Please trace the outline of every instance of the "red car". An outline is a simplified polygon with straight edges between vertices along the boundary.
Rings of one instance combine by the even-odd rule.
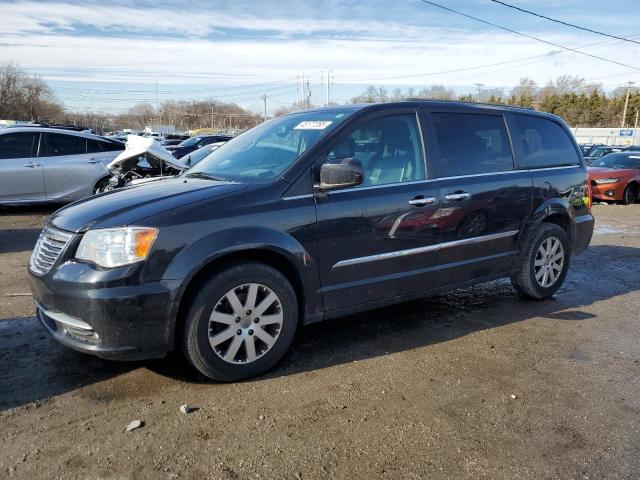
[[[588,169],[588,173],[592,188],[592,199],[600,201],[620,201],[626,204],[637,203],[640,189],[640,152],[620,152],[606,155],[592,164]]]

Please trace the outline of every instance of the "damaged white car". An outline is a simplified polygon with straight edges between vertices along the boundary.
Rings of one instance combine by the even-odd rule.
[[[131,186],[176,176],[190,167],[176,158],[158,142],[152,138],[133,135],[129,135],[126,144],[126,149],[122,152],[106,167],[111,175],[108,181],[102,183],[100,189],[95,193],[100,193],[113,190],[127,186]]]

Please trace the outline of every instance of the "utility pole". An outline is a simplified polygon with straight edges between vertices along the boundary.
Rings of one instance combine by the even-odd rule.
[[[311,80],[307,79],[306,84],[307,94],[305,100],[305,104],[306,108],[310,108],[311,104],[310,102],[311,100],[311,96],[310,81]]]
[[[158,88],[158,84],[156,81],[155,85],[156,101],[156,109],[159,119],[158,123],[161,124],[161,118],[159,106]]]
[[[477,101],[480,102],[482,89],[484,86],[484,84],[482,83],[475,83],[478,92],[477,97]]]
[[[334,71],[328,68],[327,67],[326,87],[326,106],[330,106],[330,85],[332,77],[333,72]]]
[[[639,110],[640,109],[636,108],[635,116],[635,120],[634,129],[637,129],[638,127],[639,114]],[[635,132],[634,133],[635,135]]]
[[[211,108],[211,128],[213,131],[214,125],[214,107],[212,103]]]
[[[628,105],[630,93],[630,89],[634,82],[628,80],[627,85],[627,90],[625,102],[624,106],[622,119],[621,128],[625,128],[626,116]]]
[[[306,106],[305,82],[305,73],[303,69],[302,74],[300,87],[301,97],[301,105],[298,106],[298,109],[301,109],[301,106]]]
[[[268,120],[267,119],[267,98],[268,98],[266,94],[263,94],[262,97],[261,97],[264,102],[264,121]]]

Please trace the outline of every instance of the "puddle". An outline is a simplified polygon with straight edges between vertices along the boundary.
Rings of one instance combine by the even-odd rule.
[[[627,232],[627,229],[608,225],[597,225],[594,229],[594,235],[607,235],[618,234]]]

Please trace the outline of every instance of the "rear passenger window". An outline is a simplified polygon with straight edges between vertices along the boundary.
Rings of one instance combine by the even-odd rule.
[[[87,140],[87,153],[99,153],[104,151],[103,145],[107,143],[95,140]]]
[[[523,157],[522,168],[538,168],[579,164],[579,158],[573,143],[563,128],[553,121],[543,118],[524,115],[513,115],[513,120],[517,131],[514,135],[514,143],[519,141]]]
[[[28,158],[35,157],[37,152],[39,133],[33,132],[17,132],[15,133],[9,133],[4,135],[0,135],[0,159],[21,158]]]
[[[73,135],[50,133],[46,134],[48,138],[43,155],[41,156],[56,156],[82,154],[86,153],[87,148],[86,143],[86,138]]]
[[[114,142],[100,142],[101,144],[101,148],[105,151],[120,151],[125,149],[125,144],[120,142]]]
[[[513,170],[513,158],[509,139],[503,117],[499,115],[469,114],[455,113],[432,113],[431,118],[437,145],[429,160],[430,177],[437,178],[509,171]]]

